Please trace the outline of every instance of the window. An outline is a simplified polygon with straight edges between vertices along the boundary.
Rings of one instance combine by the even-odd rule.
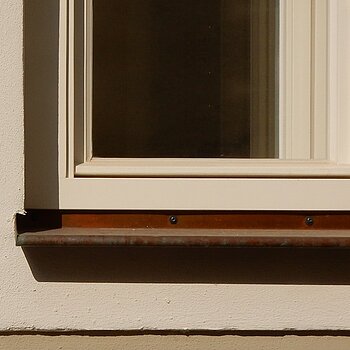
[[[264,0],[167,2],[152,0],[137,2],[97,0],[61,0],[60,51],[60,200],[59,207],[63,209],[224,210],[342,210],[350,208],[349,159],[350,149],[347,134],[348,113],[345,93],[348,89],[346,58],[349,50],[346,46],[348,5],[342,0]],[[231,31],[235,22],[228,17],[234,14],[239,17],[241,31],[238,42]],[[240,45],[244,48],[240,64],[232,48]],[[239,74],[243,95],[237,100],[237,83]],[[231,126],[231,120],[241,120],[239,129]],[[242,5],[242,12],[231,7]],[[125,83],[129,90],[125,96]],[[229,80],[235,71],[234,81]]]

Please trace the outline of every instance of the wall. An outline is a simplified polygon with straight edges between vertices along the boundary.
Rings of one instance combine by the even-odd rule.
[[[83,283],[63,282],[52,278],[51,282],[40,282],[35,279],[28,260],[21,248],[15,247],[14,214],[24,209],[24,108],[23,85],[23,0],[0,0],[0,235],[0,330],[75,330],[184,329],[258,330],[310,329],[329,330],[350,330],[350,292],[348,268],[349,259],[347,251],[299,252],[274,253],[225,251],[226,261],[223,266],[214,264],[221,254],[210,251],[201,253],[202,259],[197,271],[205,274],[205,269],[210,269],[212,278],[203,279],[200,284],[193,274],[192,265],[182,266],[188,278],[186,284],[170,279],[165,283],[153,283],[151,277],[147,283],[130,283],[126,277],[124,283]],[[124,265],[134,264],[137,259],[136,252],[124,255]],[[41,0],[44,11],[54,0]],[[215,275],[222,276],[226,267],[228,273],[217,283]],[[288,279],[288,273],[292,269],[295,279]],[[56,119],[55,111],[45,117]],[[170,265],[167,273],[171,276],[174,265]],[[264,265],[262,257],[269,260],[269,266]],[[74,274],[79,275],[79,268],[75,266]],[[45,131],[38,129],[38,137]],[[275,278],[270,278],[270,268]],[[203,260],[208,253],[207,264]],[[168,256],[164,253],[163,263]],[[38,99],[38,104],[46,102]],[[236,271],[241,271],[239,279]],[[249,270],[242,269],[245,264]],[[277,268],[281,260],[281,269]],[[171,259],[176,260],[173,253]],[[100,263],[96,259],[95,266]]]
[[[54,337],[46,336],[18,336],[0,337],[0,350],[13,350],[17,349],[36,350],[44,349],[47,350],[54,350],[58,349],[65,350],[93,350],[97,349],[110,350],[122,349],[135,350],[176,350],[180,348],[184,350],[207,350],[211,349],[224,350],[259,350],[263,349],[276,350],[327,350],[331,349],[341,350],[345,350],[349,349],[350,343],[350,339],[345,337],[249,337],[227,336],[220,337],[194,336],[189,337],[185,336],[132,336],[110,337],[90,337],[74,336],[58,336]]]

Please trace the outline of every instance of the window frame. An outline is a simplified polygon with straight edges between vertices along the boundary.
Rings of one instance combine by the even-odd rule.
[[[285,67],[282,77],[284,92],[280,108],[285,117],[281,130],[286,141],[282,147],[284,160],[178,160],[174,159],[154,160],[107,160],[91,159],[86,136],[89,124],[77,121],[74,99],[75,57],[74,0],[60,0],[60,28],[59,141],[59,209],[154,210],[345,210],[350,209],[350,155],[347,138],[347,113],[350,109],[343,89],[350,88],[346,58],[350,53],[346,45],[346,33],[350,30],[345,17],[350,12],[344,0],[284,0],[281,9],[285,24],[281,33],[285,46],[282,50],[281,65]],[[305,33],[297,15],[309,16],[308,20],[301,23],[312,23]],[[312,156],[313,160],[295,161],[287,159],[307,159]],[[325,143],[321,137],[324,133],[328,136]],[[86,84],[85,93],[92,87]],[[312,15],[304,9],[313,10]],[[86,64],[87,71],[92,65]],[[85,30],[85,38],[90,31]]]

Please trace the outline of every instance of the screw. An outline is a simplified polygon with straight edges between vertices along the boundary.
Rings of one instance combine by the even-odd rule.
[[[170,223],[173,225],[177,224],[178,220],[176,216],[170,216],[169,219]]]
[[[306,225],[308,226],[312,226],[314,224],[314,220],[313,217],[306,217],[305,222]]]

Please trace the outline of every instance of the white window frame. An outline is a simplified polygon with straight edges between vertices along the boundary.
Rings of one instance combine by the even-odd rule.
[[[74,0],[60,0],[59,145],[59,209],[163,210],[350,210],[350,104],[347,95],[350,91],[350,47],[346,44],[350,33],[350,6],[347,0],[281,0],[281,17],[284,23],[281,29],[281,68],[280,82],[282,89],[280,108],[284,123],[280,126],[281,159],[271,160],[201,159],[97,159],[91,158],[91,144],[89,140],[89,116],[91,109],[87,103],[79,107],[84,113],[84,124],[77,120],[77,104],[75,100],[75,27]],[[85,41],[91,43],[91,25],[85,25]],[[87,17],[91,16],[91,0],[84,0]],[[88,96],[91,90],[91,83],[85,78],[84,95]],[[91,60],[85,59],[85,75],[91,70]],[[85,57],[91,48],[85,45]]]

